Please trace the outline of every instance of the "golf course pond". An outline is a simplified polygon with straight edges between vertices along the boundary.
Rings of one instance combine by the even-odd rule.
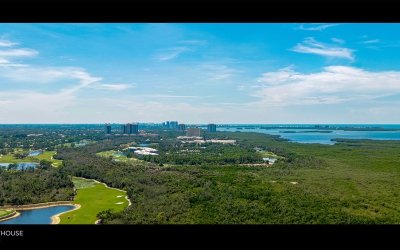
[[[28,156],[36,156],[42,153],[44,151],[40,150],[35,150],[37,151],[32,151],[28,153]]]
[[[39,165],[39,163],[29,162],[20,162],[15,164],[17,164],[17,166],[16,170],[21,170],[23,168],[25,169],[29,167],[33,167],[34,168]],[[0,163],[0,168],[7,168],[10,163]]]
[[[75,208],[74,206],[68,205],[60,205],[58,206],[54,206],[48,207],[29,210],[18,210],[16,211],[20,213],[20,215],[14,218],[2,221],[0,221],[0,225],[6,224],[10,225],[19,224],[29,225],[27,224],[49,224],[53,223],[51,217],[57,214],[71,210]]]

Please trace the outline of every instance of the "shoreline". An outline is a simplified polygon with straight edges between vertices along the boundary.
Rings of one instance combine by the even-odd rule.
[[[36,204],[16,205],[10,205],[0,206],[0,209],[10,209],[18,211],[19,210],[29,210],[36,209],[45,208],[53,206],[66,205],[75,205],[70,201],[59,201],[57,202],[38,203]]]
[[[0,218],[0,222],[15,218],[19,216],[20,214],[20,213],[16,211],[16,213],[12,216],[1,219]]]
[[[46,208],[56,206],[64,206],[62,205],[77,206],[68,201],[64,201],[64,202],[49,204],[47,203],[31,204],[16,206],[8,206],[4,209],[12,209],[16,211],[16,214],[10,217],[4,218],[5,219],[0,219],[0,222],[18,217],[21,213],[17,211],[19,211],[30,210]],[[54,216],[50,217],[53,219]],[[0,207],[0,208],[4,208],[2,207]],[[68,212],[70,211],[65,211]]]
[[[81,205],[79,204],[70,204],[76,207],[75,208],[71,210],[63,212],[60,213],[52,216],[51,219],[52,220],[51,224],[59,224],[60,222],[61,221],[59,216],[65,213],[73,211],[81,208]]]
[[[81,208],[81,204],[74,204],[73,205],[71,201],[59,201],[61,202],[57,202],[51,203],[52,202],[46,203],[31,204],[16,206],[8,205],[0,208],[8,209],[12,209],[16,211],[16,214],[12,216],[2,219],[0,219],[0,222],[6,220],[12,219],[19,216],[21,214],[17,211],[26,210],[31,210],[45,208],[55,206],[60,206],[65,205],[70,206],[74,206],[75,208],[71,210],[59,213],[55,215],[51,216],[51,223],[52,225],[59,224],[61,220],[59,216],[65,213],[73,211]],[[110,187],[105,184],[94,179],[88,179],[81,177],[80,178],[88,180],[93,180],[94,182],[102,184],[107,188],[113,189],[127,193],[126,192],[126,191],[119,189]],[[128,201],[128,206],[130,206],[131,202],[128,196],[123,197]],[[95,224],[99,223],[95,220]]]

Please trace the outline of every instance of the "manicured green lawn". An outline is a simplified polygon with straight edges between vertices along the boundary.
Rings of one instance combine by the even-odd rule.
[[[44,153],[36,156],[34,157],[37,158],[40,160],[44,160],[51,161],[53,164],[53,166],[57,167],[61,165],[62,164],[62,160],[60,160],[52,159],[52,156],[57,152],[55,151],[45,151]]]
[[[52,156],[57,152],[55,151],[46,151],[42,154],[40,154],[36,156],[27,157],[23,159],[15,159],[13,154],[11,154],[3,155],[1,159],[0,157],[0,163],[10,163],[29,162],[39,162],[40,160],[44,160],[51,161],[53,164],[53,166],[57,167],[61,165],[62,164],[62,160],[60,160],[52,159]]]
[[[121,211],[128,206],[128,201],[124,197],[126,196],[126,192],[113,189],[107,188],[101,183],[96,183],[92,181],[78,181],[82,178],[74,178],[74,182],[78,189],[78,193],[75,200],[72,202],[75,204],[80,204],[81,208],[67,213],[60,216],[60,224],[94,224],[97,219],[96,215],[100,212],[110,209],[114,209],[115,212]],[[67,219],[69,215],[70,219]]]
[[[263,157],[272,158],[278,159],[282,159],[285,157],[279,156],[271,152],[263,151],[264,152],[259,152]]]
[[[112,156],[114,160],[115,159],[122,162],[126,162],[137,163],[141,162],[142,163],[146,163],[145,161],[135,158],[128,158],[125,156],[119,156],[113,155],[119,151],[116,150],[111,150],[107,151],[103,151],[96,154],[102,157],[108,157]]]
[[[14,212],[14,210],[0,210],[0,217],[5,216]]]
[[[0,157],[0,163],[8,163],[21,162],[21,160],[19,159],[15,159],[12,154],[6,154],[8,155],[3,155],[1,159]]]

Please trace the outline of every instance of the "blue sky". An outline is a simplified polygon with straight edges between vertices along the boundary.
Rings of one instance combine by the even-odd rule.
[[[98,123],[159,122],[175,120],[181,123],[193,124],[218,123],[252,123],[267,124],[298,123],[313,124],[400,123],[400,24],[380,23],[147,23],[43,23],[39,24],[21,23],[1,23],[0,28],[0,123]]]

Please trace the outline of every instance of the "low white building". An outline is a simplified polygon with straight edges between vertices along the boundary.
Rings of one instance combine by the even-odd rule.
[[[135,148],[134,153],[138,158],[142,157],[146,155],[152,155],[156,156],[160,154],[156,153],[159,151],[157,150],[152,148],[146,147],[139,147]],[[135,147],[130,147],[130,148],[134,148]]]

